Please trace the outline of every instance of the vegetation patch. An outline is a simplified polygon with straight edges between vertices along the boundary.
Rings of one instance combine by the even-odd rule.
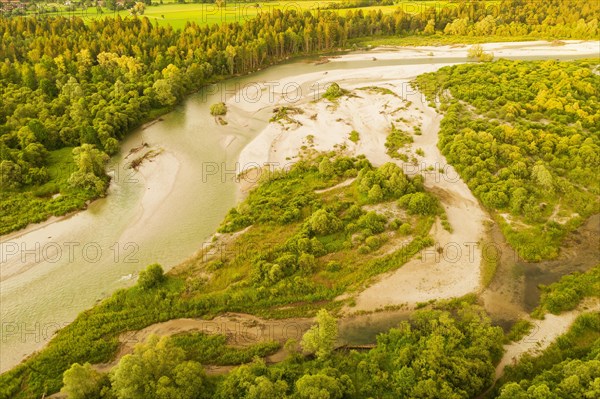
[[[568,275],[562,277],[559,281],[548,286],[541,286],[542,293],[539,306],[534,311],[531,315],[542,318],[547,311],[553,314],[559,314],[562,312],[575,309],[584,298],[589,297],[600,297],[600,264],[584,273],[575,273]]]
[[[279,122],[284,121],[288,123],[296,124],[301,126],[303,124],[291,116],[294,115],[300,115],[304,113],[303,109],[296,107],[288,107],[284,106],[282,107],[278,107],[273,110],[274,114],[271,118],[269,122]]]
[[[162,153],[162,149],[158,149],[160,150],[150,150],[138,157],[133,160],[128,164],[128,168],[136,170],[138,170],[141,165],[146,161],[149,161],[156,157]]]
[[[467,55],[468,58],[474,60],[481,62],[488,62],[493,61],[494,57],[493,53],[487,53],[483,50],[482,46],[478,44],[475,44],[469,48]]]
[[[76,148],[68,147],[53,151],[45,152],[37,170],[43,178],[40,184],[22,174],[23,170],[18,163],[7,160],[0,161],[0,204],[0,235],[25,227],[29,224],[41,222],[51,216],[60,216],[85,207],[88,201],[105,195],[109,180],[104,168],[109,158],[93,146],[87,144]]]
[[[508,242],[526,260],[537,261],[556,257],[561,243],[566,234],[579,226],[587,217],[600,211],[600,188],[596,173],[600,163],[600,137],[595,133],[599,129],[600,111],[594,87],[600,86],[600,77],[591,72],[599,60],[568,62],[544,61],[523,62],[502,60],[494,63],[463,65],[443,68],[436,72],[419,76],[414,82],[430,101],[441,100],[440,108],[446,111],[441,124],[439,146],[442,152],[481,202],[490,210],[510,214],[511,224],[502,217],[496,217]],[[562,214],[569,215],[560,224],[556,219],[555,211],[559,206]]]
[[[584,313],[578,317],[568,332],[560,337],[539,355],[535,356],[528,354],[523,355],[516,365],[506,367],[504,375],[498,382],[492,396],[504,399],[535,397],[535,392],[562,392],[566,389],[576,397],[582,397],[594,396],[594,379],[597,374],[598,361],[600,361],[599,351],[600,335],[600,313]]]
[[[237,365],[250,362],[256,357],[262,358],[272,354],[279,350],[282,345],[278,342],[273,341],[267,342],[261,342],[241,347],[236,347],[227,345],[227,335],[210,335],[199,332],[193,332],[189,333],[183,333],[174,335],[170,338],[175,346],[184,350],[186,360],[196,361],[204,365]]]
[[[334,102],[335,101],[339,98],[345,95],[349,95],[349,91],[341,88],[337,83],[334,82],[329,85],[328,86],[326,90],[323,94],[322,97],[329,100],[330,101]]]
[[[534,326],[530,321],[521,319],[516,322],[511,328],[507,335],[507,339],[514,342],[519,341],[528,335],[531,330]]]
[[[227,107],[225,103],[223,102],[217,102],[219,103],[212,104],[210,107],[210,114],[214,116],[222,116],[226,115],[227,111]]]
[[[404,147],[404,146],[413,142],[413,138],[410,134],[399,129],[392,123],[391,125],[390,132],[387,136],[385,146],[387,150],[387,153],[390,157],[407,161],[408,159],[406,155],[399,152],[400,149]]]
[[[400,96],[391,90],[387,88],[376,86],[366,86],[368,87],[364,87],[358,88],[358,90],[362,90],[374,93],[385,95],[390,95],[395,97],[400,98]]]

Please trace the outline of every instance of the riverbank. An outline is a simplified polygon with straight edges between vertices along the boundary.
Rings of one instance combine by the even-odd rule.
[[[598,42],[581,40],[530,41],[516,42],[495,42],[479,44],[485,52],[492,52],[495,58],[536,57],[544,57],[549,58],[572,55],[577,56],[588,55],[592,57],[599,57]],[[349,54],[344,56],[328,59],[333,63],[338,62],[364,60],[370,60],[374,57],[378,60],[386,60],[401,59],[405,57],[427,59],[438,57],[467,57],[471,44],[449,44],[440,46],[431,45],[419,46],[407,46],[403,47],[382,45],[373,48],[366,53],[356,54]]]
[[[530,332],[524,337],[518,341],[510,343],[504,346],[505,350],[503,357],[496,367],[495,373],[496,379],[500,378],[504,372],[504,368],[508,365],[515,365],[524,354],[529,354],[534,356],[540,353],[545,349],[561,335],[565,334],[573,324],[578,316],[584,312],[596,312],[600,311],[600,301],[595,298],[586,298],[575,310],[564,312],[558,315],[546,314],[543,320],[533,319],[526,317],[525,320],[531,322],[533,326]]]

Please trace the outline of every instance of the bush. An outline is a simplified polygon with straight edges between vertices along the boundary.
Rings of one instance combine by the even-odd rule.
[[[384,194],[383,196],[383,192],[381,188],[378,184],[375,184],[369,191],[367,197],[370,203],[377,203],[383,200]]]
[[[335,261],[329,261],[326,266],[326,270],[329,272],[337,272],[337,271],[341,270],[341,265],[339,262]]]
[[[474,44],[468,51],[468,58],[470,59],[474,59],[481,62],[487,62],[492,61],[494,57],[493,53],[485,53],[481,45],[477,44]]]
[[[390,223],[390,227],[392,230],[396,230],[399,229],[402,224],[402,222],[401,220],[396,218]]]
[[[366,237],[365,243],[370,249],[371,250],[375,250],[381,247],[382,243],[382,242],[379,236],[371,236],[367,238]]]
[[[340,97],[346,93],[338,84],[334,82],[335,83],[331,83],[323,95],[323,98],[325,98],[331,101],[332,101]]]
[[[148,266],[146,270],[140,272],[138,281],[138,285],[143,289],[151,289],[161,284],[165,279],[164,272],[162,268],[159,264],[153,264]]]
[[[411,214],[426,215],[432,215],[437,213],[438,207],[437,200],[429,194],[423,192],[414,193],[403,196],[399,201],[399,205],[407,209]]]
[[[60,392],[67,394],[70,399],[82,399],[100,397],[100,392],[103,385],[108,385],[108,381],[100,373],[93,369],[90,363],[85,363],[83,366],[78,363],[74,363],[69,369],[64,372],[63,377],[63,383],[64,385]]]
[[[323,235],[333,233],[340,230],[343,226],[343,223],[333,214],[323,209],[320,209],[314,213],[307,222],[309,227],[315,234],[319,235]]]
[[[312,273],[316,265],[315,259],[314,255],[305,253],[303,253],[299,256],[298,261],[298,265],[300,269],[303,274],[308,274]]]
[[[411,233],[412,231],[412,226],[408,223],[404,223],[399,227],[398,232],[403,235],[407,235]]]
[[[359,218],[364,212],[361,208],[361,207],[355,204],[351,205],[346,211],[344,215],[344,219],[351,220],[355,220]]]
[[[377,234],[385,231],[387,221],[386,217],[375,212],[371,211],[364,215],[359,218],[356,224],[359,228],[364,229],[369,229],[372,233]]]
[[[220,102],[218,103],[212,104],[210,107],[210,111],[211,115],[216,116],[222,116],[226,114],[227,112],[227,108],[225,104],[226,103]]]

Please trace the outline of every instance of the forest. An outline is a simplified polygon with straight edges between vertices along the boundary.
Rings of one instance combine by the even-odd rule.
[[[438,72],[419,76],[415,84],[444,112],[438,146],[472,191],[489,210],[493,211],[508,241],[524,260],[537,261],[558,256],[560,244],[566,233],[573,230],[590,216],[599,212],[600,188],[596,173],[600,165],[600,109],[598,99],[599,76],[593,71],[599,60],[568,62],[526,62],[501,60],[493,63],[471,64],[442,68]]]
[[[108,181],[102,166],[119,148],[119,142],[127,132],[171,109],[190,93],[209,83],[229,76],[248,73],[293,56],[330,51],[350,46],[351,39],[378,36],[440,35],[461,37],[526,35],[545,38],[592,38],[597,36],[599,4],[591,1],[573,8],[574,0],[554,0],[542,3],[504,0],[499,7],[490,7],[484,2],[458,2],[451,7],[429,8],[415,15],[400,8],[391,14],[374,11],[348,10],[344,17],[328,10],[298,13],[294,10],[265,12],[247,21],[200,26],[191,22],[181,29],[153,24],[147,17],[108,18],[87,20],[77,17],[0,17],[0,94],[3,102],[0,111],[0,235],[19,229],[29,224],[85,207],[89,200],[105,195]]]

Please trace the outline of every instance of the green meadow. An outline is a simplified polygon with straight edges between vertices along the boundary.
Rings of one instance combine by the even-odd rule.
[[[392,5],[378,5],[358,7],[349,7],[347,1],[337,0],[318,1],[310,0],[278,1],[238,2],[227,3],[225,7],[219,7],[212,3],[190,3],[164,2],[160,4],[146,6],[143,15],[161,25],[170,25],[177,29],[182,29],[188,21],[203,25],[237,22],[243,22],[253,18],[261,12],[268,12],[278,9],[282,10],[313,11],[317,11],[321,9],[329,9],[345,16],[349,10],[356,11],[361,10],[365,12],[380,11],[385,14],[390,14],[401,8],[406,12],[419,13],[430,7],[435,7],[438,13],[441,8],[449,6],[454,7],[450,1],[421,1],[401,0]],[[65,5],[57,3],[49,3],[44,6],[47,10],[56,7],[59,11],[45,12],[44,15],[52,15],[75,16],[91,19],[117,16],[126,17],[132,15],[129,9],[114,11],[107,8],[85,7],[76,6],[76,10],[70,12]],[[499,2],[490,0],[491,5]]]

